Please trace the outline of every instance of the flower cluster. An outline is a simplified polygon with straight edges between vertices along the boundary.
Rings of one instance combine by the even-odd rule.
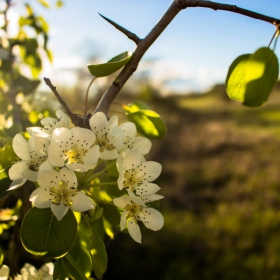
[[[113,116],[108,120],[106,115],[101,112],[95,114],[89,119],[90,129],[77,127],[69,128],[69,119],[60,109],[56,114],[58,119],[46,118],[41,121],[42,127],[36,127],[26,128],[30,136],[27,141],[20,133],[13,138],[13,148],[20,161],[13,164],[9,171],[9,176],[12,181],[9,190],[15,189],[23,185],[27,180],[38,183],[39,187],[33,191],[30,197],[33,206],[40,208],[50,207],[57,219],[61,220],[66,214],[69,209],[80,212],[89,210],[95,207],[92,196],[90,197],[78,187],[77,173],[87,174],[97,166],[100,161],[116,160],[116,164],[119,175],[117,182],[118,188],[127,190],[127,195],[113,199],[113,203],[123,210],[121,217],[121,230],[127,227],[132,238],[141,244],[141,234],[138,222],[142,221],[147,228],[158,231],[163,225],[163,217],[158,211],[148,206],[149,202],[161,199],[161,195],[155,194],[160,188],[152,182],[161,174],[161,165],[156,162],[145,160],[145,155],[151,150],[151,141],[145,137],[137,136],[136,124],[128,122],[118,125],[118,116]]]

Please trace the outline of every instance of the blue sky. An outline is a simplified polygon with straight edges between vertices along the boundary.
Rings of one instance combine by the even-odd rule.
[[[145,54],[144,60],[154,59],[158,62],[150,69],[153,76],[159,81],[158,85],[163,83],[180,85],[182,91],[207,89],[211,84],[223,81],[230,63],[240,54],[254,52],[257,48],[267,45],[275,30],[273,25],[267,23],[224,11],[218,11],[202,8],[187,8],[180,13]],[[36,6],[37,13],[42,14],[50,24],[50,46],[53,51],[56,62],[52,68],[71,67],[83,67],[92,62],[85,59],[91,54],[99,54],[105,61],[122,52],[128,50],[134,51],[135,47],[133,43],[99,16],[98,12],[111,19],[135,33],[140,37],[145,37],[171,4],[172,0],[65,0],[65,5],[60,9],[51,9],[47,10]],[[231,0],[221,0],[220,3],[232,4],[280,19],[280,1],[276,0]],[[139,64],[139,71],[145,71],[148,67],[144,62]],[[276,54],[279,54],[279,45],[276,50]]]

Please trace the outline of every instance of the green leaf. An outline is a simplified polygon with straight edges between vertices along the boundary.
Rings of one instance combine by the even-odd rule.
[[[106,251],[105,246],[101,238],[96,234],[92,234],[90,244],[90,253],[93,269],[95,274],[98,279],[101,279],[107,268],[107,255]]]
[[[98,64],[88,65],[88,68],[91,74],[96,77],[102,77],[107,76],[115,72],[120,69],[127,64],[130,59],[132,55],[132,53],[128,51],[123,53],[122,53],[117,56],[116,56],[110,60],[106,63],[102,64]]]
[[[125,110],[130,112],[131,113],[144,109],[145,109],[149,110],[150,108],[147,104],[141,101],[136,101],[132,103],[127,104],[129,105],[124,105],[124,108]]]
[[[10,194],[11,191],[7,191],[12,181],[9,179],[8,172],[8,168],[7,168],[0,171],[0,200]]]
[[[75,258],[75,260],[85,275],[85,276],[89,277],[91,275],[92,269],[91,261],[89,253],[89,248],[88,246],[90,242],[90,231],[88,227],[81,226],[81,223],[78,228],[78,231],[76,239],[71,249],[68,253],[68,255],[70,254],[71,256]],[[87,215],[84,216],[87,217]]]
[[[70,276],[65,269],[63,265],[62,260],[61,258],[60,258],[55,261],[55,262],[53,274],[53,280],[64,280],[68,277]]]
[[[117,208],[114,204],[110,203],[107,203],[103,201],[100,201],[99,204],[103,209],[103,215],[106,220],[112,225],[117,228],[119,228],[120,222],[120,214]],[[116,187],[117,189],[117,186]]]
[[[10,166],[14,163],[18,161],[18,158],[13,149],[12,144],[12,140],[11,140],[6,143],[6,144],[3,148],[3,150],[1,154],[1,162],[2,168],[6,168]]]
[[[66,215],[59,222],[53,214],[50,208],[41,209],[34,207],[26,214],[23,220],[21,228],[21,238],[23,245],[27,251],[33,254],[37,255],[53,257],[61,257],[67,253],[71,248],[75,240],[77,231],[77,222],[73,212],[69,209]]]
[[[229,97],[234,100],[241,102],[245,105],[252,107],[257,107],[263,105],[267,101],[272,89],[277,82],[279,69],[278,60],[273,51],[266,47],[262,47],[252,54],[244,54],[235,59],[229,68],[226,80],[226,89]]]
[[[133,122],[136,126],[138,132],[145,136],[149,138],[156,139],[163,139],[167,132],[167,130],[166,126],[160,115],[155,112],[151,110],[143,109],[136,110],[135,106],[130,108],[127,107],[125,108],[127,117],[129,121]]]
[[[84,274],[82,270],[79,266],[78,264],[73,258],[70,254],[68,254],[63,258],[62,259],[62,263],[67,272],[68,272],[73,279],[78,280],[86,280],[88,279]]]

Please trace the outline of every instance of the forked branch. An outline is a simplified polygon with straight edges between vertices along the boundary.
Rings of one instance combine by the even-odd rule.
[[[234,5],[223,4],[209,1],[187,0],[174,0],[169,8],[160,20],[146,37],[138,42],[134,40],[137,46],[131,59],[127,65],[123,69],[120,73],[118,77],[118,84],[112,83],[111,85],[104,94],[95,110],[95,112],[101,111],[107,114],[111,104],[118,94],[126,82],[137,68],[140,61],[145,53],[148,49],[164,30],[178,13],[182,10],[191,7],[199,7],[208,8],[216,10],[222,10],[240,14],[246,16],[256,19],[264,21],[279,27],[280,23],[280,20],[275,18],[271,17],[248,10],[240,8]],[[128,34],[132,34],[136,36],[135,38],[139,38],[137,36],[129,31],[129,33],[126,32],[127,30],[114,22],[104,17],[104,18],[118,29],[129,37]]]

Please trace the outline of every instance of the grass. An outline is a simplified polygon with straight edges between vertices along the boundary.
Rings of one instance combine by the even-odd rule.
[[[264,107],[255,109],[247,108],[225,97],[222,86],[205,95],[184,97],[174,97],[163,100],[157,98],[150,106],[162,115],[168,125],[168,134],[163,141],[153,141],[153,148],[147,159],[160,162],[163,166],[163,173],[157,181],[161,188],[160,194],[166,196],[160,205],[165,218],[165,226],[160,232],[153,232],[143,229],[143,246],[136,244],[123,234],[118,235],[117,239],[109,248],[109,269],[103,279],[111,279],[118,276],[124,279],[179,279],[210,279],[247,280],[280,279],[280,174],[279,170],[280,158],[279,152],[280,142],[280,92],[275,89],[269,101]]]

